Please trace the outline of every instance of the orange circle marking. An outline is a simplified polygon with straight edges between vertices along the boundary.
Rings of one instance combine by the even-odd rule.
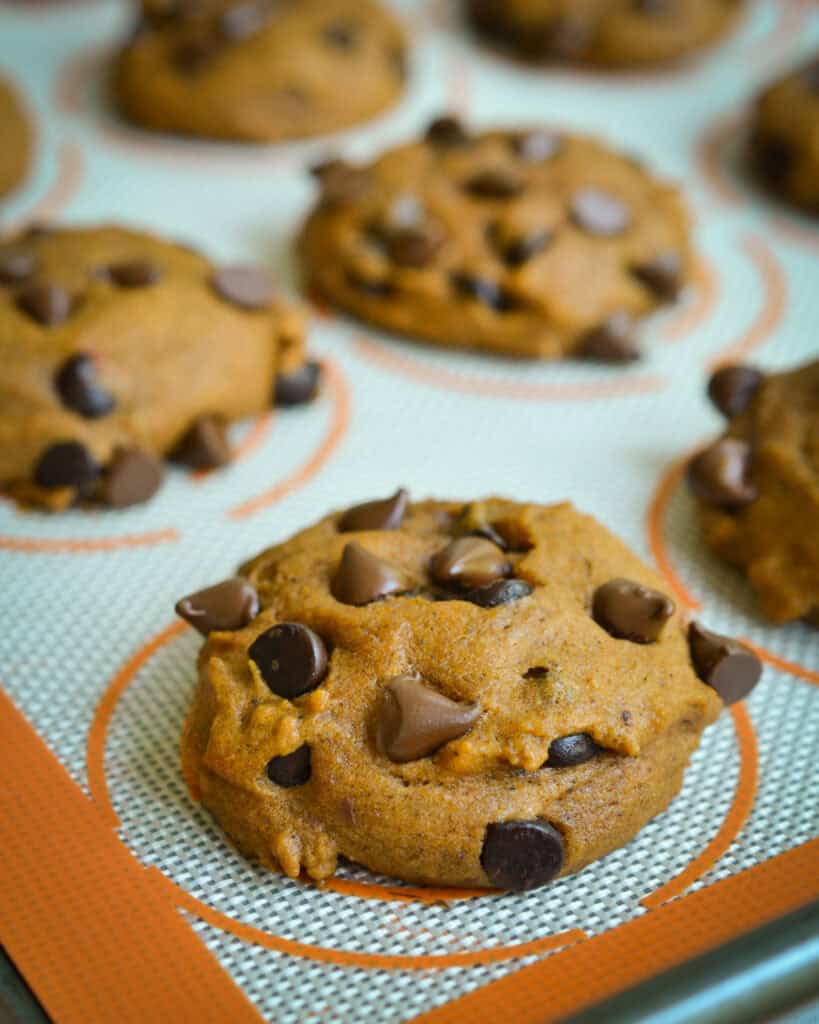
[[[243,519],[274,504],[303,486],[318,473],[333,454],[348,431],[351,415],[351,394],[349,385],[340,367],[334,361],[322,360],[322,366],[325,383],[333,401],[333,413],[328,431],[315,453],[296,471],[263,493],[230,509],[227,516],[232,519]]]
[[[720,293],[720,282],[714,265],[701,258],[697,262],[694,269],[695,296],[693,301],[676,316],[666,322],[661,332],[662,339],[668,342],[675,342],[698,329],[711,315],[719,299]]]
[[[692,611],[698,611],[702,606],[681,581],[668,554],[664,537],[666,516],[671,498],[679,483],[691,454],[685,456],[672,464],[662,476],[651,498],[646,520],[649,543],[655,562],[671,588],[685,607]],[[783,671],[812,683],[819,683],[819,673],[802,665],[786,660],[762,647],[743,639],[760,658]]]
[[[430,367],[410,356],[396,353],[363,337],[357,337],[353,343],[357,353],[368,362],[394,373],[435,387],[470,395],[495,398],[540,401],[582,401],[640,394],[661,390],[666,384],[662,378],[646,376],[625,378],[581,384],[556,383],[542,384],[494,380],[467,376],[456,371]]]
[[[739,204],[743,198],[742,194],[733,182],[727,179],[722,166],[722,157],[726,144],[736,136],[743,119],[737,114],[733,112],[717,117],[704,132],[699,141],[696,151],[696,159],[701,175],[715,197],[720,201],[731,206]]]
[[[178,541],[181,537],[176,529],[166,529],[149,533],[128,535],[118,537],[78,539],[42,538],[24,538],[0,535],[0,549],[21,553],[56,554],[80,554],[97,553],[132,548],[143,547]]]

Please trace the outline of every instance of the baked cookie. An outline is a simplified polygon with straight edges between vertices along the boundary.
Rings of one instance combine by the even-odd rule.
[[[757,176],[767,188],[782,198],[815,214],[819,214],[819,55],[797,70],[769,86],[758,99],[753,118],[751,141],[752,166]]]
[[[717,717],[724,701],[740,700],[758,680],[760,664],[744,647],[685,621],[663,590],[662,581],[606,529],[568,504],[543,507],[494,498],[470,504],[428,501],[411,505],[404,490],[390,497],[335,514],[253,559],[238,577],[182,600],[176,610],[209,638],[199,658],[199,680],[182,738],[182,764],[190,790],[211,811],[240,850],[271,868],[321,879],[333,874],[339,853],[377,872],[414,882],[473,887],[531,888],[577,870],[628,841],[675,796],[703,728]]]
[[[270,142],[334,132],[372,118],[397,102],[408,74],[405,41],[397,20],[376,0],[148,0],[140,26],[121,53],[117,64],[115,87],[119,105],[126,118],[153,130],[218,139]]]
[[[775,624],[806,617],[819,625],[819,360],[786,373],[766,375],[748,366],[724,366],[713,375],[708,388],[711,399],[728,420],[727,430],[716,442],[696,455],[688,466],[688,482],[698,501],[706,543],[720,556],[743,570],[757,594],[763,614]]]
[[[568,354],[624,362],[639,357],[633,334],[634,320],[675,297],[690,277],[689,221],[677,189],[656,180],[643,166],[591,139],[544,130],[471,133],[449,116],[433,122],[423,140],[393,149],[369,166],[355,167],[336,160],[317,168],[321,196],[302,232],[301,251],[307,282],[318,293],[366,320],[390,329],[449,346],[493,350],[504,354],[552,359]]]
[[[113,227],[56,229],[38,227],[0,243],[0,479],[18,499],[58,510],[88,498],[116,508],[148,499],[162,479],[161,457],[168,455],[197,469],[212,468],[230,460],[226,423],[267,409],[274,398],[283,405],[310,398],[317,385],[318,366],[304,362],[302,315],[279,299],[267,272],[248,265],[215,266],[195,251],[145,234]]]
[[[728,32],[734,26],[745,5],[745,0],[466,0],[467,11],[473,25],[494,44],[508,48],[524,59],[574,62],[612,67],[638,67],[671,63],[706,48]]]
[[[0,77],[0,137],[3,141],[0,151],[0,198],[15,189],[25,177],[29,168],[33,143],[33,134],[32,129],[19,97],[10,82]]]

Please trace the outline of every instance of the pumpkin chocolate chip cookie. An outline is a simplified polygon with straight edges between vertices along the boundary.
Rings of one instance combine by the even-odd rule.
[[[115,87],[120,109],[128,119],[153,130],[218,139],[270,142],[334,132],[374,117],[398,101],[408,72],[404,35],[395,17],[374,0],[151,0],[143,5],[143,19],[118,59]]]
[[[726,704],[745,697],[760,676],[758,659],[741,645],[685,620],[662,589],[662,581],[606,529],[568,504],[546,507],[493,498],[469,504],[429,501],[410,504],[405,492],[332,515],[250,561],[237,577],[182,599],[176,610],[208,639],[199,657],[199,680],[181,740],[185,780],[240,850],[270,868],[321,880],[333,874],[339,854],[379,872],[415,883],[523,890],[573,872],[627,842],[674,797],[701,733]]]
[[[0,152],[0,198],[15,189],[25,177],[31,160],[32,140],[32,129],[15,89],[5,78],[0,78],[0,139],[4,140]]]
[[[709,46],[723,36],[734,26],[745,6],[745,0],[465,0],[472,24],[492,43],[508,48],[525,59],[540,61],[563,61],[625,68],[665,64],[680,60]]]
[[[712,375],[708,394],[729,423],[723,436],[694,457],[688,467],[688,482],[698,502],[706,544],[720,556],[744,571],[758,596],[762,613],[775,624],[806,617],[819,625],[819,360],[786,373],[766,375],[748,366],[725,366]]]
[[[226,431],[228,422],[259,412],[273,403],[290,404],[312,398],[318,379],[318,365],[304,362],[302,315],[280,299],[266,271],[246,265],[215,266],[191,249],[145,234],[113,227],[59,229],[38,227],[0,241],[0,358],[4,367],[0,382],[0,481],[20,500],[58,510],[85,499],[116,508],[147,500],[161,484],[165,456],[198,469],[214,468],[231,460]]]
[[[550,359],[568,355],[623,363],[639,357],[634,338],[634,322],[660,305],[674,300],[690,277],[689,221],[678,190],[653,178],[645,168],[593,140],[542,129],[471,134],[459,121],[447,116],[432,123],[424,139],[390,150],[369,166],[352,166],[336,160],[315,169],[322,194],[301,235],[301,253],[307,282],[315,291],[365,320],[401,333],[452,347],[486,349],[510,355]]]
[[[767,87],[757,101],[752,127],[751,152],[753,167],[760,180],[771,192],[809,212],[819,215],[819,55]]]

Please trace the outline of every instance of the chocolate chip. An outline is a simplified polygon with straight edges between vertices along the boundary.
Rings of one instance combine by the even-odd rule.
[[[349,605],[362,606],[387,597],[408,592],[412,586],[406,574],[399,568],[373,555],[356,542],[350,542],[345,547],[338,567],[332,579],[331,592],[338,601]]]
[[[136,448],[119,447],[115,451],[104,472],[102,478],[99,497],[104,504],[112,508],[124,508],[145,502],[159,490],[164,478],[164,465],[160,460]]]
[[[114,408],[116,403],[112,395],[98,384],[94,359],[87,354],[79,353],[68,358],[61,366],[55,378],[55,386],[63,405],[82,416],[91,419],[100,418],[110,413]]]
[[[234,631],[242,628],[255,618],[259,610],[258,594],[254,586],[248,581],[240,577],[234,577],[184,597],[175,606],[176,614],[195,627],[204,637],[213,631]]]
[[[707,504],[730,510],[742,508],[756,500],[759,492],[749,479],[751,459],[751,448],[747,441],[731,438],[722,438],[690,460],[687,475],[688,483],[693,493]]]
[[[171,61],[176,70],[186,75],[194,75],[200,73],[213,59],[218,53],[221,47],[214,38],[200,38],[181,41],[172,51]]]
[[[42,284],[33,284],[16,295],[16,303],[19,309],[27,314],[41,325],[51,327],[60,325],[67,319],[71,312],[73,303],[71,295],[64,289],[56,285]]]
[[[505,555],[497,546],[484,538],[467,536],[459,538],[451,542],[433,557],[430,564],[430,572],[434,580],[443,585],[474,589],[502,579],[511,573],[512,567]]]
[[[157,283],[162,278],[162,271],[160,267],[148,260],[130,260],[111,265],[105,268],[107,276],[117,285],[124,288],[138,288],[147,287]]]
[[[522,237],[506,246],[502,252],[502,258],[507,265],[511,267],[521,266],[547,247],[554,236],[551,231],[535,231],[527,236]]]
[[[338,529],[342,532],[377,530],[396,530],[401,527],[409,502],[409,495],[406,489],[400,488],[389,498],[372,501],[354,506],[347,510],[338,521]]]
[[[432,121],[426,131],[426,140],[436,146],[444,148],[465,146],[471,142],[470,136],[460,120],[453,116],[442,116]]]
[[[631,270],[631,274],[659,298],[665,301],[673,301],[679,296],[681,285],[682,261],[679,254],[672,251],[657,254],[651,261],[633,266]]]
[[[311,774],[311,751],[309,746],[305,744],[290,754],[273,758],[267,763],[266,772],[270,781],[283,788],[291,788],[303,785],[309,781]]]
[[[597,188],[590,187],[575,191],[570,203],[570,215],[577,226],[590,234],[598,236],[613,236],[623,233],[631,224],[631,214],[627,206],[607,192]]]
[[[254,311],[268,309],[276,297],[276,290],[270,274],[262,268],[251,265],[235,264],[221,267],[216,270],[211,279],[212,286],[217,294],[224,300],[245,310]]]
[[[479,501],[466,505],[461,512],[455,524],[454,531],[457,536],[470,536],[481,537],[490,541],[503,551],[507,551],[509,547],[505,539],[489,521],[487,510],[484,503]]]
[[[232,43],[239,42],[252,36],[262,29],[269,16],[265,4],[251,1],[236,4],[220,15],[217,21],[217,31],[222,38]]]
[[[371,176],[367,169],[353,166],[342,160],[334,159],[317,166],[313,170],[313,174],[320,181],[322,189],[321,202],[323,206],[339,206],[359,199],[370,190],[372,183]]]
[[[754,168],[761,179],[768,185],[774,188],[781,187],[790,176],[796,161],[796,152],[791,143],[787,141],[770,137],[760,137],[753,140],[752,153]]]
[[[18,284],[30,277],[34,274],[38,266],[38,260],[34,254],[21,250],[10,249],[0,252],[0,284]]]
[[[532,592],[532,586],[527,582],[520,579],[510,579],[497,581],[469,590],[464,596],[465,600],[484,608],[492,608],[528,597]]]
[[[689,648],[695,670],[700,679],[715,689],[726,705],[730,705],[742,700],[751,692],[759,680],[762,670],[761,662],[753,652],[740,642],[705,629],[698,622],[691,622],[688,633]]]
[[[390,261],[399,266],[420,269],[430,266],[435,260],[441,246],[442,240],[440,236],[422,228],[407,228],[394,232],[387,240],[387,251]]]
[[[278,406],[294,406],[308,402],[315,398],[318,392],[321,373],[320,363],[309,361],[293,371],[277,374],[275,382],[274,399],[274,404]]]
[[[283,698],[292,700],[318,687],[326,676],[328,665],[328,657],[325,645],[320,636],[308,627],[300,623],[284,622],[271,627],[256,638],[248,649],[248,656],[254,662],[266,684],[273,693]]]
[[[662,593],[627,579],[616,578],[598,587],[593,597],[592,614],[595,621],[613,637],[643,644],[653,643],[658,639],[665,624],[675,612],[675,603]]]
[[[728,419],[733,419],[747,410],[764,379],[764,375],[758,370],[749,366],[736,365],[719,368],[711,377],[708,384],[708,395],[715,407]]]
[[[354,49],[358,41],[359,31],[359,26],[355,23],[347,21],[340,21],[329,24],[322,31],[323,38],[331,45],[339,49],[348,50]]]
[[[373,298],[383,299],[391,297],[394,293],[394,288],[390,281],[381,279],[368,278],[353,270],[349,270],[346,275],[347,282],[350,286],[363,294]]]
[[[429,756],[446,743],[463,735],[471,728],[480,713],[479,706],[455,702],[428,686],[416,676],[402,675],[393,679],[385,685],[378,713],[376,737],[378,747],[392,762],[403,763]]]
[[[46,489],[69,487],[75,488],[83,495],[89,494],[100,474],[100,467],[86,448],[78,442],[70,441],[55,443],[44,451],[35,468],[33,477],[35,484]]]
[[[509,312],[517,308],[519,304],[513,295],[508,292],[498,283],[489,279],[481,278],[466,272],[453,272],[450,277],[454,288],[463,295],[479,301],[497,312]]]
[[[551,768],[559,768],[573,766],[587,762],[598,754],[601,749],[587,733],[579,733],[562,737],[554,740],[550,743],[546,765]]]
[[[623,310],[612,314],[602,325],[592,329],[582,336],[576,350],[576,355],[581,358],[593,361],[615,363],[629,363],[640,359],[641,354],[634,338],[634,324],[631,316]]]
[[[514,168],[508,167],[496,167],[481,170],[472,175],[464,184],[464,189],[473,196],[483,199],[495,199],[502,200],[512,198],[520,194],[524,188],[524,181]]]
[[[169,456],[172,460],[196,470],[207,470],[217,468],[231,462],[232,455],[225,422],[221,417],[214,415],[203,415],[194,422]]]
[[[544,885],[553,879],[561,870],[564,860],[564,843],[560,832],[551,824],[542,820],[496,822],[487,826],[480,859],[481,865],[491,884],[499,888],[514,891],[524,891]]]
[[[540,162],[554,157],[561,149],[563,145],[562,137],[557,133],[539,130],[535,130],[515,137],[510,141],[514,152],[523,159],[530,162]]]

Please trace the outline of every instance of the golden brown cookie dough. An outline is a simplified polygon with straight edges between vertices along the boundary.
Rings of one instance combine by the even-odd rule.
[[[709,395],[729,421],[727,430],[715,443],[697,455],[690,464],[688,478],[699,505],[706,543],[720,556],[743,570],[757,593],[762,613],[775,624],[806,617],[819,624],[819,360],[786,373],[766,375],[750,367],[728,366],[716,372],[709,385]]]
[[[466,0],[467,9],[473,25],[493,43],[510,49],[525,59],[563,61],[626,68],[671,63],[706,48],[724,35],[734,26],[745,6],[744,0]]]
[[[632,322],[675,297],[690,277],[689,222],[684,204],[675,187],[660,182],[634,160],[590,139],[547,130],[470,132],[449,116],[433,122],[424,139],[390,150],[369,166],[354,167],[337,160],[315,169],[323,191],[302,232],[301,253],[308,283],[320,294],[365,320],[395,331],[449,346],[492,350],[509,355],[550,359],[569,354],[614,361],[637,359]]]
[[[20,99],[11,83],[4,78],[0,78],[0,138],[2,142],[0,149],[0,198],[15,189],[25,177],[30,166],[33,143],[33,131]]]
[[[213,468],[231,458],[225,431],[227,422],[262,411],[274,400],[286,405],[311,397],[317,382],[318,366],[304,362],[302,314],[282,301],[265,271],[245,266],[215,266],[195,251],[143,233],[111,227],[57,229],[37,227],[0,243],[0,479],[17,498],[57,510],[83,498],[118,507],[150,498],[162,479],[161,456],[169,455],[196,468]]]
[[[764,185],[777,195],[795,205],[819,215],[819,54],[811,60],[764,90],[757,102],[752,126],[751,153],[754,170]]]
[[[546,507],[494,498],[470,504],[428,501],[412,505],[403,492],[329,517],[250,561],[240,577],[192,595],[178,604],[177,611],[209,638],[199,657],[199,680],[181,743],[185,779],[241,851],[271,868],[322,880],[334,872],[338,855],[407,881],[448,885],[526,889],[578,870],[628,841],[675,796],[703,728],[717,717],[723,704],[744,697],[759,677],[759,663],[744,647],[688,623],[663,591],[663,582],[605,528],[567,503]]]
[[[118,59],[115,88],[120,108],[127,118],[150,129],[207,138],[267,142],[332,133],[374,117],[394,104],[403,90],[407,72],[405,42],[399,22],[375,0],[199,0],[154,0],[144,5],[144,19]]]

